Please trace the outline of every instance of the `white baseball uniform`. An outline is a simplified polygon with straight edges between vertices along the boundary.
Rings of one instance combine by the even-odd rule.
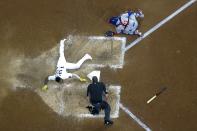
[[[83,62],[87,60],[92,59],[92,58],[89,54],[85,54],[84,57],[83,57],[76,63],[72,63],[66,62],[66,60],[64,54],[64,43],[66,39],[60,41],[60,45],[59,52],[60,56],[57,63],[57,67],[56,71],[54,75],[48,77],[48,80],[55,80],[56,77],[61,77],[59,78],[65,79],[70,78],[74,76],[79,78],[76,74],[72,74],[67,72],[67,69],[79,69],[83,63]]]

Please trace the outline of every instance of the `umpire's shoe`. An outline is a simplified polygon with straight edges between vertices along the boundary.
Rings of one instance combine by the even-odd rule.
[[[108,126],[113,125],[113,121],[109,120],[105,120],[104,123],[104,125]]]

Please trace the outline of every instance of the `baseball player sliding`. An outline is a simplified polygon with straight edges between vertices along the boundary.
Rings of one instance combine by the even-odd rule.
[[[92,58],[89,54],[85,54],[77,63],[70,63],[66,61],[64,54],[64,43],[66,39],[64,39],[60,41],[60,45],[59,52],[60,55],[57,63],[57,68],[55,74],[51,76],[46,77],[44,83],[44,87],[43,85],[42,90],[47,90],[48,88],[47,84],[49,80],[54,80],[59,83],[63,82],[64,79],[73,78],[73,77],[78,79],[83,82],[87,80],[80,77],[76,74],[72,73],[68,73],[67,70],[68,69],[79,69],[83,63],[87,60],[92,60]]]

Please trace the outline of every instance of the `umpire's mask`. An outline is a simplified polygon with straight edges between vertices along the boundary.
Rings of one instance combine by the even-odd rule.
[[[92,77],[92,82],[94,83],[98,83],[98,78],[95,76]]]

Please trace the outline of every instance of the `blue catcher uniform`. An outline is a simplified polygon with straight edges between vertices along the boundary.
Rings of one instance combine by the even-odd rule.
[[[142,35],[140,34],[142,33],[137,30],[138,26],[138,22],[136,18],[138,17],[142,17],[140,18],[144,17],[143,13],[140,11],[136,12],[128,11],[127,12],[120,15],[121,16],[112,17],[110,18],[109,23],[113,24],[114,26],[115,24],[116,29],[116,31],[119,35],[120,33],[124,34],[133,35],[133,34]]]

